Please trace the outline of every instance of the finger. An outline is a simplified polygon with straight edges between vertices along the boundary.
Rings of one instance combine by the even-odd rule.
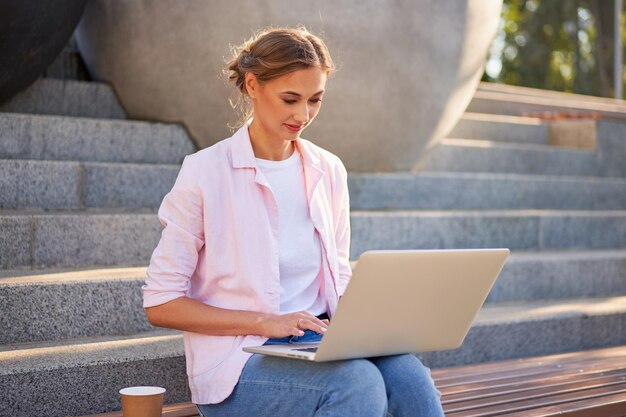
[[[321,328],[323,328],[325,332],[328,328],[329,322],[328,320],[321,320],[316,317],[315,318],[313,322],[314,323]]]
[[[327,328],[328,324],[328,321],[324,322],[324,320],[321,320],[312,314],[305,311],[304,313],[306,314],[306,319],[320,327],[325,328]]]
[[[302,336],[306,333],[300,328],[293,327],[292,329],[291,327],[291,333],[289,333],[293,336]],[[303,325],[301,324],[305,321],[303,320],[299,322],[301,327]]]
[[[311,321],[311,320],[304,319],[300,321],[300,328],[304,328],[310,330],[323,334],[327,331],[327,329],[326,325],[319,320],[318,320],[321,324],[321,325],[316,322]]]
[[[302,311],[298,313],[301,317],[299,328],[304,328],[315,331],[315,332],[323,334],[328,330],[328,320],[326,323],[310,313],[306,311]],[[305,327],[303,324],[306,320],[311,324]]]
[[[327,327],[330,323],[329,319],[323,319],[322,321]]]

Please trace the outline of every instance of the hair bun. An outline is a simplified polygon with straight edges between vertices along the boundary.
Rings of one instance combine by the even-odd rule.
[[[245,49],[241,51],[239,58],[240,66],[245,67],[243,68],[248,68],[254,65],[254,61],[255,59],[254,57],[249,50]]]

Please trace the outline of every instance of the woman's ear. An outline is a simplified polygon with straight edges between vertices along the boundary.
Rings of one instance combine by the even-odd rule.
[[[255,97],[258,91],[259,82],[255,75],[249,72],[245,72],[245,82],[246,90],[248,94],[251,99],[255,99]]]

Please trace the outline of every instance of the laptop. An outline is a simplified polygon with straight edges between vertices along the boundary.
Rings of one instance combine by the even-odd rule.
[[[386,250],[366,251],[360,257],[348,286],[337,307],[327,331],[319,343],[295,343],[242,348],[247,352],[300,359],[319,362],[451,349],[459,348],[509,256],[509,249],[426,250]]]

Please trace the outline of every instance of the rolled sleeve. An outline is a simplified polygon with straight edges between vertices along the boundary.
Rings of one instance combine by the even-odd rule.
[[[196,268],[198,260],[198,254],[204,245],[204,230],[202,198],[198,187],[191,156],[187,156],[184,160],[176,181],[172,189],[164,198],[158,213],[159,220],[164,227],[160,240],[152,255],[145,283],[142,287],[144,308],[163,304],[186,295],[190,288],[190,279]]]

